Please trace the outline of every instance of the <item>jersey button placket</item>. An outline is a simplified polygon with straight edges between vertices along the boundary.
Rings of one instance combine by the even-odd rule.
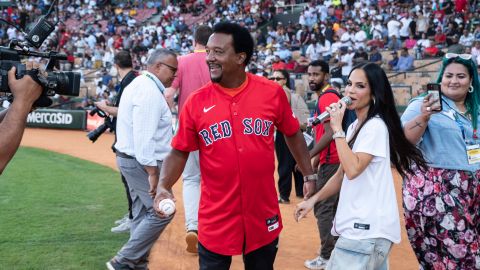
[[[244,151],[243,147],[241,145],[241,141],[236,141],[235,139],[235,143],[237,151],[237,159],[239,166],[239,176],[237,176],[241,179],[242,177],[240,167],[242,166],[240,165],[242,162],[241,157]],[[233,99],[231,103],[231,112],[233,116],[239,116],[237,109],[238,106],[236,101]],[[241,211],[244,212],[244,204],[243,200],[244,196],[243,188],[242,187],[239,189],[241,201],[240,206],[241,204]],[[242,214],[243,225],[244,233],[245,234],[246,227],[245,214]],[[242,120],[235,118],[231,120],[235,122],[239,121],[241,122]],[[240,185],[242,186],[242,181],[240,181]]]
[[[237,104],[234,100],[232,103],[232,108],[233,114],[234,116],[238,116],[237,108]]]

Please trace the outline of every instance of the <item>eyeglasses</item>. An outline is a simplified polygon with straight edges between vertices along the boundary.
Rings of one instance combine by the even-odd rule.
[[[268,79],[270,80],[277,81],[283,80],[286,78],[280,77],[272,77]]]
[[[450,59],[459,57],[460,58],[466,60],[470,60],[472,59],[472,55],[470,54],[462,54],[450,53],[446,53],[445,56],[446,59]]]
[[[177,68],[163,62],[158,62],[159,64],[164,65],[170,69],[174,74],[177,72]]]

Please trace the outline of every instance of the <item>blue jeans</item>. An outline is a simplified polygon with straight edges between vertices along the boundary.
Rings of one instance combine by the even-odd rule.
[[[332,253],[326,269],[329,270],[342,270],[346,269],[353,270],[388,270],[388,257],[392,246],[392,242],[383,238],[377,238],[358,240],[352,240],[340,236],[337,241],[334,249]]]

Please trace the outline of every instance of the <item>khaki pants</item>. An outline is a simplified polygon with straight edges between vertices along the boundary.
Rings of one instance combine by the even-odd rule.
[[[320,256],[325,259],[329,259],[332,251],[334,248],[337,237],[334,237],[331,233],[332,223],[334,219],[338,203],[338,199],[339,195],[337,194],[325,200],[319,202],[315,204],[314,209],[315,216],[317,220],[317,225],[320,236],[321,243]],[[318,174],[318,179],[316,183],[316,191],[320,190],[328,181],[335,173],[338,170],[339,164],[322,164],[319,169]]]

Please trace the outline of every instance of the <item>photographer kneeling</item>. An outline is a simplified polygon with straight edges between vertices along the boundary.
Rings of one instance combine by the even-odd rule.
[[[2,174],[5,167],[12,158],[17,150],[21,141],[26,124],[26,120],[27,116],[31,110],[34,103],[39,97],[42,92],[42,87],[38,84],[28,75],[23,76],[23,78],[17,80],[15,76],[16,70],[14,66],[8,73],[8,84],[14,99],[10,106],[7,110],[0,112],[0,175]],[[27,63],[27,69],[30,69],[34,67],[34,63]]]

